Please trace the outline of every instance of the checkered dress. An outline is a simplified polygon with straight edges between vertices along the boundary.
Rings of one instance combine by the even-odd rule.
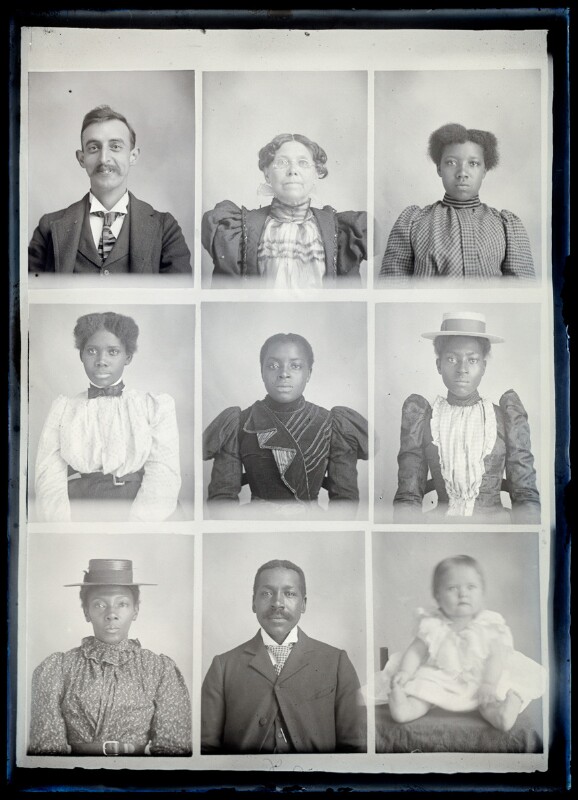
[[[380,273],[381,280],[415,277],[425,278],[432,277],[491,279],[503,276],[534,280],[535,274],[529,240],[525,229],[519,218],[507,210],[500,211],[481,203],[477,197],[468,201],[457,201],[445,195],[443,200],[422,209],[417,206],[406,207],[396,222],[390,234]]]

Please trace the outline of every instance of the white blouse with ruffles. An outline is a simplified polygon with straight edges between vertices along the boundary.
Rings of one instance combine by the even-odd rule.
[[[475,502],[479,492],[485,470],[484,460],[492,451],[496,441],[497,431],[496,417],[492,401],[482,397],[474,405],[463,406],[450,404],[445,398],[438,396],[432,406],[431,430],[433,443],[438,449],[441,469],[449,499],[448,516],[472,516]]]
[[[39,521],[71,521],[71,511],[68,493],[68,466],[83,474],[102,471],[118,478],[144,468],[143,480],[130,511],[129,519],[139,521],[161,521],[167,519],[175,510],[181,484],[178,433],[174,400],[167,394],[155,395],[125,388],[121,396],[89,399],[86,391],[74,397],[59,396],[52,404],[40,438],[36,462],[36,510]]]

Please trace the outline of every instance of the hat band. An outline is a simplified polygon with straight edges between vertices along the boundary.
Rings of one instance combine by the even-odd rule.
[[[133,583],[133,575],[132,570],[105,570],[99,571],[93,570],[84,574],[84,583],[107,584],[115,585],[116,584]]]
[[[485,322],[480,320],[456,318],[454,319],[444,319],[441,326],[441,331],[463,331],[467,333],[485,333],[486,329]]]

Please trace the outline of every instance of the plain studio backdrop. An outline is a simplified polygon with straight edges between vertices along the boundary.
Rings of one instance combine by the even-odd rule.
[[[432,592],[432,579],[435,566],[444,558],[465,554],[477,560],[485,576],[486,586],[484,607],[501,614],[512,631],[515,649],[541,663],[540,592],[538,534],[513,532],[483,533],[449,532],[437,533],[373,532],[373,558],[375,669],[379,669],[379,647],[388,647],[389,655],[406,650],[415,635],[416,608],[437,608]]]
[[[510,388],[517,392],[528,414],[538,489],[540,484],[541,429],[540,304],[440,303],[377,304],[375,312],[376,345],[375,350],[375,427],[377,442],[375,466],[375,517],[377,522],[391,522],[393,497],[397,489],[397,457],[399,452],[402,409],[405,399],[412,393],[422,395],[431,404],[438,395],[447,397],[447,390],[436,368],[436,357],[432,341],[421,337],[421,333],[440,330],[444,311],[471,311],[485,314],[487,332],[504,338],[505,342],[492,345],[485,372],[478,390],[481,396],[489,398],[497,405],[502,394]]]
[[[328,409],[337,406],[348,406],[367,418],[367,328],[365,304],[349,302],[315,303],[203,303],[201,310],[203,381],[203,430],[224,408],[237,406],[244,410],[267,395],[262,381],[259,356],[261,347],[270,336],[279,333],[294,333],[303,336],[312,346],[314,357],[312,374],[304,393],[305,399]],[[358,461],[358,484],[360,495],[360,512],[366,508],[368,493],[367,461]],[[213,461],[204,462],[205,498]]]
[[[63,586],[72,583],[82,583],[90,559],[130,559],[133,563],[133,575],[136,582],[141,581],[158,585],[141,587],[138,618],[132,624],[128,638],[138,639],[143,648],[171,657],[180,669],[191,695],[193,652],[193,537],[174,535],[116,535],[76,534],[39,534],[29,536],[27,574],[27,652],[26,686],[30,688],[33,670],[52,652],[65,652],[80,645],[82,638],[93,635],[92,625],[85,620],[79,597],[80,588]]]
[[[171,212],[179,224],[191,254],[194,246],[194,154],[195,150],[194,103],[194,71],[158,71],[29,73],[29,124],[28,171],[29,205],[28,234],[30,238],[42,215],[65,208],[81,199],[91,189],[87,173],[77,162],[75,152],[79,149],[82,120],[87,112],[98,105],[106,104],[126,117],[136,133],[136,146],[140,148],[140,156],[136,164],[130,168],[128,188],[138,199],[148,203],[159,212]]]
[[[305,532],[221,533],[205,535],[203,542],[203,636],[202,673],[203,679],[215,655],[224,653],[253,638],[260,627],[252,608],[253,581],[258,568],[272,559],[288,560],[302,568],[306,579],[307,607],[298,624],[308,636],[347,651],[362,685],[366,682],[366,647],[364,537],[362,532]]]
[[[194,307],[189,305],[108,305],[31,304],[30,309],[29,394],[29,458],[28,481],[29,501],[34,499],[35,463],[40,435],[52,402],[60,395],[72,397],[87,389],[89,382],[74,342],[73,331],[78,317],[90,313],[111,311],[132,317],[139,327],[137,350],[131,362],[124,368],[123,379],[126,387],[155,395],[168,393],[175,401],[179,438],[182,483],[179,498],[187,518],[192,518],[194,490],[193,469],[194,345]]]
[[[363,72],[280,72],[213,72],[203,74],[203,212],[210,210],[219,202],[227,199],[251,209],[269,205],[271,196],[257,194],[257,188],[266,181],[258,166],[258,151],[280,133],[299,133],[318,143],[327,153],[328,177],[317,181],[312,206],[330,205],[338,211],[367,210],[367,74]],[[209,254],[203,248],[202,261],[203,286],[209,286],[213,267]],[[365,279],[366,263],[362,267],[362,278]]]
[[[491,131],[497,137],[500,161],[496,167],[488,171],[480,190],[480,200],[491,207],[510,210],[520,218],[528,234],[537,276],[543,275],[545,265],[541,265],[543,228],[541,186],[542,170],[548,167],[542,163],[541,111],[541,70],[497,70],[375,72],[375,271],[378,275],[390,231],[402,211],[409,205],[424,207],[442,199],[444,190],[435,165],[427,153],[430,133],[447,123],[459,123],[466,127]],[[451,36],[460,36],[456,30]]]

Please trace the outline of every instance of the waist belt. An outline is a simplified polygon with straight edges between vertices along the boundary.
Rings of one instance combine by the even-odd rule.
[[[141,482],[144,474],[144,469],[118,477],[111,474],[105,474],[101,472],[85,473],[74,471],[69,468],[68,481],[77,480],[83,478],[98,477],[101,479],[109,479],[114,486],[121,486],[131,482]]]
[[[111,756],[124,755],[145,755],[145,746],[139,745],[135,745],[129,742],[121,742],[113,740],[105,740],[107,741],[83,742],[78,742],[70,743],[72,754],[83,755]]]

